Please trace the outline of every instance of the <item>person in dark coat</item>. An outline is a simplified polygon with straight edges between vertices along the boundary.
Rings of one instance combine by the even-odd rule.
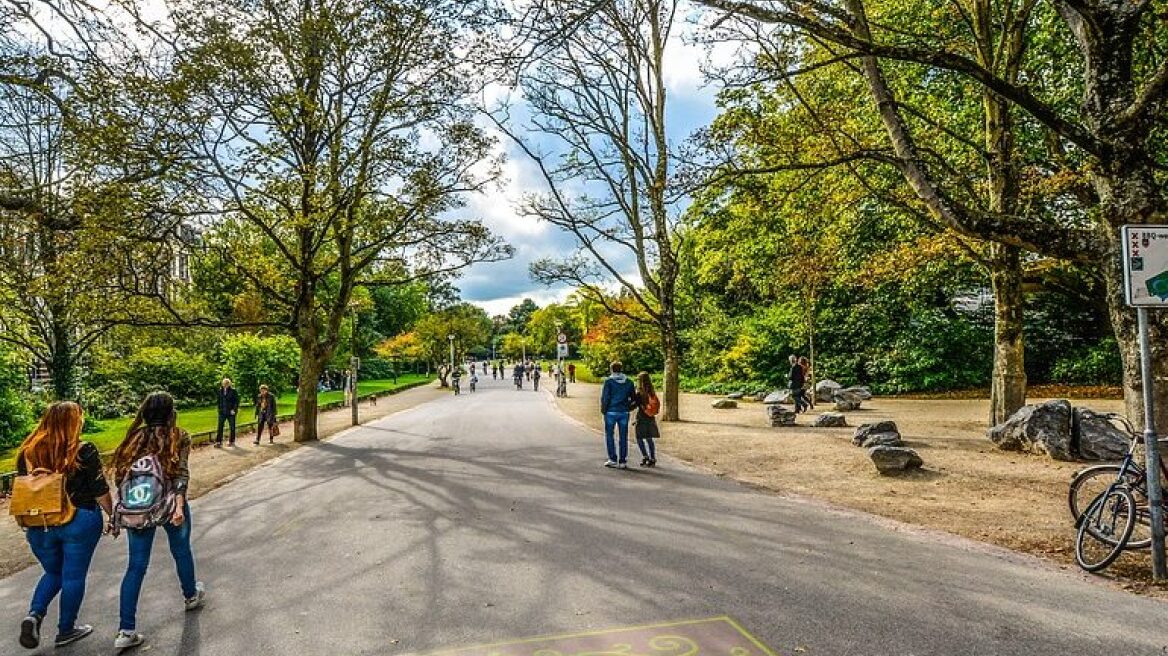
[[[638,376],[636,399],[637,408],[634,431],[638,447],[643,457],[641,467],[652,467],[656,466],[655,449],[655,439],[660,438],[660,431],[655,418],[660,408],[660,401],[655,392],[650,375],[646,372],[641,372]]]
[[[256,425],[256,433],[254,444],[259,445],[266,427],[268,431],[270,444],[274,442],[274,436],[271,429],[277,423],[278,411],[276,398],[271,394],[267,385],[261,385],[255,401]]]
[[[802,366],[799,364],[797,356],[791,354],[789,361],[791,366],[788,377],[791,394],[794,401],[796,413],[803,412],[808,409],[808,403],[804,395],[805,377],[805,372]]]
[[[239,394],[234,388],[230,379],[224,377],[218,395],[218,426],[215,447],[222,447],[225,423],[229,424],[230,428],[229,437],[229,446],[234,446],[236,438],[236,420],[239,403]]]

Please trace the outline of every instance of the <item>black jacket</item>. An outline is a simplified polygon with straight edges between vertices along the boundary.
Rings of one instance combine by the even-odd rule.
[[[67,476],[65,484],[66,492],[74,506],[94,511],[97,507],[96,500],[109,492],[109,486],[104,475],[99,452],[95,445],[83,440],[77,457],[80,462],[80,468],[72,474]],[[18,475],[23,476],[28,474],[28,467],[23,455],[18,455],[16,465]]]
[[[221,386],[218,393],[218,411],[220,415],[229,415],[238,410],[239,404],[239,395],[236,389],[232,387],[224,389]]]
[[[804,387],[805,383],[805,375],[803,367],[798,364],[796,364],[791,367],[789,374],[789,381],[791,389],[800,389]]]

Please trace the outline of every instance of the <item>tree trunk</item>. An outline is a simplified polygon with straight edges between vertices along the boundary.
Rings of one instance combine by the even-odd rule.
[[[994,298],[994,352],[989,422],[991,426],[1001,424],[1025,404],[1027,382],[1024,353],[1024,308],[1023,275],[1020,250],[1013,247],[992,243],[991,248],[991,279]]]
[[[677,337],[676,324],[673,318],[667,317],[662,326],[662,346],[664,358],[664,396],[661,416],[662,422],[675,422],[680,421],[680,366],[681,358],[679,341]],[[671,308],[668,314],[672,314]]]
[[[296,442],[307,442],[319,440],[317,421],[318,413],[317,385],[324,367],[322,361],[318,360],[306,349],[302,347],[297,394],[296,412],[294,424],[294,438]]]
[[[76,363],[74,352],[72,328],[64,318],[64,309],[54,306],[50,308],[52,340],[49,365],[54,398],[59,401],[68,400],[77,400],[77,386]]]

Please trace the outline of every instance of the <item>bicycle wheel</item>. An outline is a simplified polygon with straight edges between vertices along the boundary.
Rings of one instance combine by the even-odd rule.
[[[1112,484],[1117,481],[1121,467],[1117,464],[1103,464],[1089,467],[1078,472],[1071,482],[1068,493],[1068,504],[1073,519],[1076,523],[1092,502]],[[1139,485],[1129,485],[1143,474],[1132,467],[1128,472],[1124,483],[1135,489],[1139,489]]]
[[[1136,523],[1136,504],[1129,490],[1123,487],[1117,486],[1101,494],[1088,508],[1079,523],[1075,547],[1076,561],[1081,568],[1089,572],[1097,572],[1109,566],[1125,549]]]

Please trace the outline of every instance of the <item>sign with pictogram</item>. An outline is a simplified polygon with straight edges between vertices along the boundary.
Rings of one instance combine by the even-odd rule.
[[[1168,226],[1148,225],[1127,225],[1123,229],[1125,285],[1126,299],[1129,305],[1139,307],[1168,307]]]

